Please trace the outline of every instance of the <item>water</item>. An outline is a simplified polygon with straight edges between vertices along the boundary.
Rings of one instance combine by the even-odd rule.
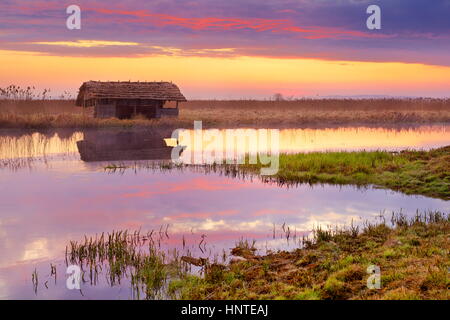
[[[448,145],[450,141],[450,125],[435,125],[433,126],[421,126],[413,128],[403,128],[393,129],[358,127],[314,129],[279,129],[279,144],[280,152],[288,153],[318,151],[334,151],[343,150],[348,151],[363,150],[376,150],[381,149],[395,151],[411,148],[418,149],[428,149]],[[76,142],[84,139],[84,133],[79,131],[61,130],[55,132],[51,131],[46,133],[17,131],[18,130],[0,130],[0,159],[7,159],[25,157],[49,156],[59,154],[78,153]],[[168,139],[171,135],[171,131],[166,130],[158,135]],[[88,130],[87,135],[95,134],[96,130]],[[189,134],[193,130],[187,130]],[[208,133],[211,130],[203,130]],[[222,133],[226,130],[218,130]]]
[[[83,292],[67,290],[65,286],[65,246],[72,240],[82,240],[84,236],[122,229],[149,231],[168,227],[169,238],[163,239],[162,248],[181,248],[184,237],[189,249],[198,257],[212,257],[230,249],[239,238],[255,239],[261,253],[268,249],[289,249],[298,246],[294,236],[299,237],[318,225],[339,225],[375,219],[382,211],[388,219],[391,211],[401,211],[413,215],[416,210],[431,210],[450,211],[450,202],[419,196],[407,196],[397,192],[370,188],[362,189],[325,185],[312,187],[305,185],[289,188],[263,183],[257,179],[247,180],[226,177],[216,173],[205,174],[191,170],[179,171],[163,171],[147,169],[129,170],[113,173],[104,170],[105,162],[81,162],[76,141],[87,140],[93,133],[71,132],[24,135],[23,133],[5,134],[0,137],[0,154],[4,161],[26,160],[17,166],[4,165],[0,172],[0,298],[85,299],[93,298],[112,299],[128,299],[132,297],[129,282],[125,279],[120,286],[110,287],[103,277],[97,286],[83,285]],[[325,130],[287,130],[280,133],[280,146],[287,152],[319,150],[331,148],[330,139],[334,139],[334,149],[373,149],[376,140],[382,149],[416,148],[425,149],[450,144],[450,132],[448,127],[438,126],[403,130],[369,129],[364,128]],[[31,275],[36,267],[40,282],[37,294],[32,289]],[[57,282],[50,276],[50,262],[57,265]],[[282,228],[283,224],[291,229],[291,239],[287,241]],[[366,143],[353,137],[356,131],[369,138]],[[121,137],[128,142],[127,151],[134,148],[127,135]],[[116,151],[100,153],[95,155],[112,157]],[[158,144],[148,141],[145,147],[160,148]],[[206,236],[206,246],[199,248],[202,236]],[[147,154],[132,152],[134,157],[143,157]],[[109,145],[105,139],[101,145]],[[272,233],[275,225],[275,239]]]

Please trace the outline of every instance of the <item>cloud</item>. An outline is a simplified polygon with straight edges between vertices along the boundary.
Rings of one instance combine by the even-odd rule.
[[[187,212],[176,214],[171,216],[166,220],[183,220],[191,218],[198,219],[205,219],[213,217],[226,216],[233,216],[238,214],[240,212],[237,210],[223,210],[225,211],[207,212]]]
[[[69,47],[91,48],[95,47],[118,46],[136,46],[140,43],[132,42],[111,41],[93,40],[77,40],[75,41],[63,41],[33,42],[30,44],[58,46]]]
[[[297,58],[311,58],[337,60],[415,62],[450,65],[450,58],[447,53],[450,49],[450,3],[445,0],[427,2],[418,0],[374,1],[382,8],[382,30],[368,31],[365,25],[367,17],[365,9],[373,1],[356,1],[350,0],[330,1],[250,0],[238,1],[200,0],[194,1],[168,0],[163,3],[151,1],[147,2],[132,0],[126,2],[111,0],[107,2],[81,0],[77,1],[82,10],[82,30],[68,31],[65,26],[66,13],[64,4],[59,1],[4,0],[0,5],[0,49],[37,52],[61,56],[123,56],[134,57],[158,55],[225,57],[246,56]]]

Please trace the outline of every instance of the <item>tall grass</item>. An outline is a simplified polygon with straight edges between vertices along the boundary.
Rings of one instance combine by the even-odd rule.
[[[181,105],[186,109],[209,109],[213,110],[222,109],[257,110],[284,110],[286,111],[290,109],[304,111],[308,110],[327,111],[371,111],[375,110],[382,111],[450,111],[450,99],[418,98],[412,98],[400,99],[396,98],[376,99],[346,99],[301,99],[290,101],[272,101],[250,100],[193,100]]]
[[[285,164],[284,168],[288,170],[303,171],[308,171],[312,173],[322,173],[324,172],[332,174],[337,173],[348,174],[352,174],[356,172],[369,173],[380,166],[388,163],[392,169],[398,168],[401,164],[405,163],[406,159],[399,157],[397,157],[392,153],[380,151],[374,151],[370,152],[362,151],[360,152],[333,152],[327,153],[321,152],[317,152],[305,154],[297,154],[294,156],[283,154],[280,160]]]
[[[101,235],[93,237],[85,237],[84,241],[78,242],[72,240],[66,248],[66,263],[77,264],[83,269],[83,280],[87,281],[84,273],[88,273],[89,280],[91,285],[97,284],[98,280],[98,275],[105,270],[107,274],[108,283],[112,286],[119,284],[126,278],[130,279],[134,295],[138,300],[143,294],[145,299],[152,299],[158,297],[167,279],[170,270],[168,266],[164,252],[157,250],[156,243],[153,238],[153,231],[142,235],[139,230],[132,233],[125,231],[114,231],[111,233],[102,233]],[[178,261],[172,261],[171,265],[177,265]]]
[[[276,175],[261,178],[267,182],[275,182],[281,184],[311,183],[351,184],[360,186],[373,185],[403,192],[407,194],[418,194],[445,199],[450,199],[450,146],[427,151],[412,151],[406,150],[399,153],[394,153],[383,151],[338,152],[297,154],[281,154],[279,161],[279,169]],[[236,167],[241,171],[256,172],[262,165],[246,165]]]
[[[0,126],[4,127],[47,128],[70,127],[74,128],[89,127],[112,127],[155,126],[191,128],[194,120],[202,120],[205,127],[278,127],[318,126],[355,125],[355,124],[382,125],[439,123],[450,122],[450,99],[365,99],[359,100],[345,99],[323,100],[306,99],[295,101],[255,101],[251,100],[229,101],[191,101],[180,104],[180,117],[148,120],[144,119],[123,120],[113,119],[92,119],[92,110],[85,110],[84,117],[82,108],[76,107],[73,100],[0,100]]]

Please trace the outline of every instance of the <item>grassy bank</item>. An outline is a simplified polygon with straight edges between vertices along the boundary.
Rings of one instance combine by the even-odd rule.
[[[279,169],[276,175],[263,178],[265,181],[283,184],[310,183],[308,184],[323,183],[344,185],[349,184],[360,186],[373,185],[379,187],[400,191],[407,194],[414,194],[450,200],[450,146],[441,148],[428,151],[405,151],[394,153],[381,151],[367,152],[342,152],[287,154],[280,155],[279,162]],[[253,173],[259,172],[262,164],[252,165],[246,164],[238,167],[238,171]]]
[[[181,104],[179,117],[148,120],[140,118],[130,120],[108,119],[95,119],[89,116],[83,116],[81,108],[75,106],[73,101],[62,100],[58,101],[12,101],[6,100],[0,101],[0,126],[10,128],[91,128],[114,127],[139,127],[146,126],[155,127],[192,128],[194,120],[202,120],[205,128],[217,127],[221,128],[248,127],[265,127],[276,128],[306,126],[315,127],[353,125],[365,125],[388,126],[401,124],[413,125],[450,122],[450,99],[364,99],[360,100],[340,99],[315,100],[310,99],[294,101],[254,101],[250,100],[234,101],[192,101]]]
[[[420,195],[448,200],[450,200],[450,146],[424,151],[413,151],[407,150],[396,153],[384,151],[327,152],[321,152],[290,154],[280,154],[278,172],[271,176],[260,176],[263,181],[269,183],[276,183],[280,185],[313,184],[354,185],[360,187],[374,186],[378,188],[389,189],[411,195]],[[131,167],[122,164],[118,165],[113,163],[103,168],[111,172],[125,170],[129,168],[138,169],[167,170],[180,170],[189,169],[207,173],[212,172],[217,172],[226,176],[246,178],[260,175],[261,167],[268,167],[259,163],[250,165],[248,159],[245,164],[237,165],[220,164],[206,165],[193,165],[166,163],[152,163],[137,165]]]
[[[354,226],[344,229],[337,229],[330,231],[319,229],[315,230],[313,239],[304,241],[304,248],[289,252],[278,252],[261,256],[255,255],[252,247],[246,242],[242,242],[232,250],[233,255],[243,257],[227,266],[210,265],[204,278],[193,276],[186,276],[170,283],[169,290],[173,297],[183,299],[325,299],[449,299],[448,291],[450,284],[448,276],[450,243],[449,239],[450,229],[449,215],[437,212],[423,213],[410,220],[401,214],[393,216],[391,224],[384,221],[377,224],[366,224],[360,229]],[[366,286],[369,275],[367,268],[371,265],[379,266],[381,273],[381,289],[370,289]]]

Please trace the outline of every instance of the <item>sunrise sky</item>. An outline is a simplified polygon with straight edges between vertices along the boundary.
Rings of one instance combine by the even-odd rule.
[[[276,92],[291,96],[366,95],[419,96],[450,97],[450,0],[385,0],[381,1],[347,0],[213,0],[93,1],[81,0],[59,1],[23,0],[1,0],[0,5],[0,87],[12,84],[51,88],[54,95],[66,90],[74,94],[83,81],[91,80],[174,81],[188,98],[268,98]],[[371,3],[381,6],[382,30],[368,30],[366,26],[366,9]],[[66,25],[66,9],[71,3],[81,7],[81,30],[67,30]]]

